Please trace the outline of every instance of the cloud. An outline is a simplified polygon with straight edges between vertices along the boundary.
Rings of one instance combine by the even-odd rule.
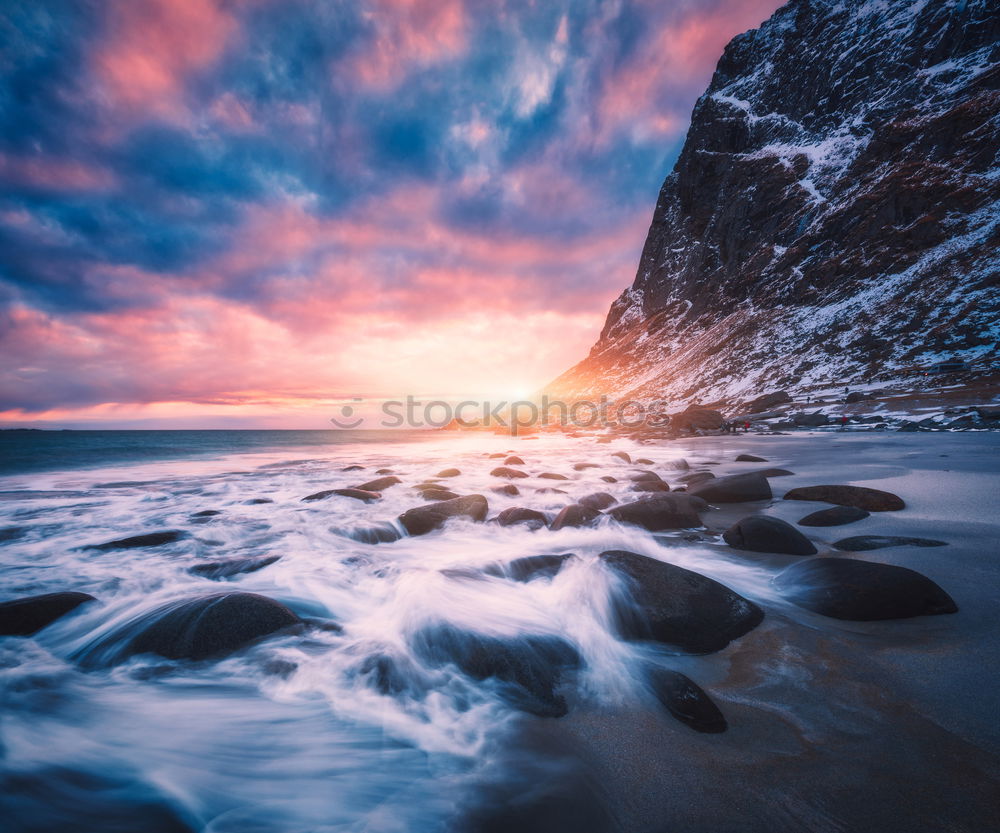
[[[765,17],[779,0],[488,2],[484,0],[116,0],[93,4],[48,0],[5,5],[0,14],[5,84],[0,86],[0,345],[0,408],[10,419],[84,411],[111,419],[133,411],[178,415],[187,401],[197,414],[208,408],[260,409],[263,403],[323,402],[331,395],[397,391],[404,386],[459,393],[487,379],[539,386],[584,354],[599,330],[609,303],[631,280],[659,185],[677,153],[688,115],[728,38]]]

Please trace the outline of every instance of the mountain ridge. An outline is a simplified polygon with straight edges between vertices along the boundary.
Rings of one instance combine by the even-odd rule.
[[[988,0],[888,0],[851,4],[834,0],[791,0],[758,28],[738,36],[726,46],[707,91],[698,99],[683,149],[660,191],[634,283],[613,303],[599,339],[586,358],[550,384],[545,391],[567,399],[600,395],[679,402],[745,400],[764,391],[886,381],[914,366],[950,358],[995,360],[1000,324],[1000,9]]]

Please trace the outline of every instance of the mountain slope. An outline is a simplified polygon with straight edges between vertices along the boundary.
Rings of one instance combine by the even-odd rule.
[[[613,304],[600,337],[587,358],[553,382],[546,392],[567,398],[603,394],[682,401],[747,398],[764,390],[884,380],[910,366],[956,355],[967,358],[995,356],[1000,327],[1000,8],[993,0],[792,0],[759,28],[736,37],[726,48],[708,90],[697,102],[683,150],[662,187],[634,283]]]

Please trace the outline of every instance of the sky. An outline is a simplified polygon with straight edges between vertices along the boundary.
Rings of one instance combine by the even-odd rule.
[[[376,397],[515,397],[535,390],[584,357],[597,338],[611,301],[631,283],[660,185],[679,152],[694,103],[706,86],[726,41],[769,17],[779,0],[359,0],[4,0],[0,13],[0,425],[144,427],[321,427],[339,402]]]

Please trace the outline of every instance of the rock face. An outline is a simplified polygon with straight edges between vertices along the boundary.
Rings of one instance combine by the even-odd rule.
[[[836,0],[791,0],[758,28],[737,36],[726,46],[710,85],[696,104],[683,149],[661,188],[634,282],[612,305],[600,337],[584,360],[551,383],[545,392],[568,400],[601,396],[682,402],[744,401],[767,391],[795,392],[818,383],[861,384],[944,354],[968,360],[996,354],[994,323],[1000,315],[1000,297],[993,282],[1000,265],[1000,179],[994,174],[1000,141],[996,43],[1000,35],[1000,9],[994,0],[954,0],[847,3]]]
[[[750,516],[739,521],[723,533],[723,538],[728,545],[736,549],[766,553],[775,553],[804,556],[817,554],[817,550],[810,540],[788,523],[779,519],[765,516]]]
[[[690,653],[709,653],[720,650],[732,641],[756,627],[763,619],[763,612],[757,605],[711,579],[689,570],[628,551],[614,550],[601,553],[600,560],[626,579],[626,596],[614,599],[614,613],[619,632],[627,639],[654,640]]]
[[[157,654],[166,658],[200,660],[229,654],[260,638],[301,623],[300,619],[281,603],[253,593],[234,592],[206,596],[168,604],[142,615],[118,628],[84,650],[81,657],[84,665],[93,666],[112,664],[138,654]]]
[[[66,591],[32,596],[0,603],[0,635],[5,636],[9,635],[26,636],[34,634],[86,602],[95,601],[94,597],[85,593],[73,591]]]
[[[871,488],[845,485],[819,485],[821,486],[801,487],[791,490],[784,495],[784,500],[822,501],[842,506],[849,506],[870,512],[897,511],[905,508],[905,502],[895,494]]]
[[[815,558],[792,565],[775,578],[775,584],[787,599],[799,606],[823,615],[843,620],[868,621],[908,618],[916,616],[955,613],[958,609],[951,597],[937,584],[922,574],[903,567],[844,558]]]

